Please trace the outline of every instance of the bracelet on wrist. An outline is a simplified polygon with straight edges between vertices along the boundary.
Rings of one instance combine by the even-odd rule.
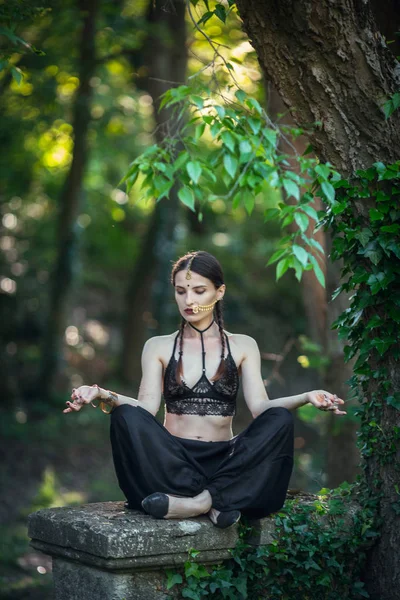
[[[94,399],[99,401],[95,405],[93,401],[91,401],[91,405],[95,408],[100,407],[101,411],[106,414],[110,414],[114,409],[117,405],[118,397],[117,393],[113,392],[114,391],[107,390],[107,395],[105,399],[102,395],[101,389],[96,383],[91,387],[97,387],[99,395],[99,398]],[[106,410],[105,405],[108,405],[110,408],[110,410]]]

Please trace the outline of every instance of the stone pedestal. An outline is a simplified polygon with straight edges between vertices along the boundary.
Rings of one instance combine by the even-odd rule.
[[[202,564],[216,564],[232,557],[228,550],[235,547],[238,537],[238,526],[223,530],[216,528],[206,516],[182,520],[172,520],[156,519],[142,512],[125,509],[123,502],[91,503],[77,507],[42,509],[28,516],[28,532],[33,547],[53,557],[54,600],[169,600],[179,597],[174,586],[171,591],[166,589],[167,578],[165,572],[166,568],[182,567],[188,556],[188,550],[193,548],[199,552],[195,560]],[[254,532],[248,543],[256,545],[267,545],[274,539],[275,522],[272,517],[253,522]],[[350,502],[345,517],[351,527],[351,515],[359,509]],[[311,494],[303,494],[302,503],[311,503],[317,498]],[[319,516],[325,527],[330,528],[329,517]]]
[[[28,533],[33,547],[53,557],[54,600],[149,600],[165,600],[174,598],[174,589],[167,591],[165,569],[180,566],[188,559],[188,550],[193,547],[200,552],[195,560],[204,564],[215,564],[230,558],[229,549],[235,546],[237,539],[237,526],[224,530],[216,528],[205,516],[182,520],[159,520],[140,512],[125,509],[122,501],[90,504],[77,507],[64,507],[39,510],[28,517]],[[258,543],[270,543],[274,520],[267,518],[261,521],[261,529]]]

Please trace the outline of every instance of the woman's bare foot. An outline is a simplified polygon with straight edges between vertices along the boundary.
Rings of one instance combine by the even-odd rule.
[[[211,508],[207,514],[207,515],[214,525],[216,525],[217,521],[217,519],[220,513],[221,512],[214,508]]]
[[[208,513],[212,505],[212,499],[208,490],[204,490],[200,494],[192,498],[175,496],[168,494],[169,501],[168,506],[168,513],[163,517],[166,519],[195,517],[201,514]]]

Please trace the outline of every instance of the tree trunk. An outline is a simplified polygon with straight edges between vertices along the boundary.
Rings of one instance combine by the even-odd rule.
[[[238,0],[237,5],[247,33],[257,53],[260,65],[267,79],[273,83],[282,99],[292,112],[295,121],[298,125],[320,121],[321,125],[310,137],[317,154],[324,161],[329,160],[344,176],[380,160],[385,163],[397,161],[400,142],[400,110],[386,121],[381,104],[400,88],[400,67],[377,28],[368,2],[353,0],[339,0],[330,3],[313,0]]]
[[[161,332],[162,324],[166,315],[165,309],[170,291],[168,275],[175,252],[175,229],[179,219],[180,204],[174,187],[170,193],[169,201],[162,201],[156,205],[127,289],[125,307],[125,323],[123,329],[123,340],[120,375],[125,382],[137,386],[140,381],[141,371],[140,356],[143,345],[150,331],[154,335]],[[183,0],[177,0],[167,5],[163,0],[150,1],[147,18],[150,32],[141,55],[142,64],[138,64],[137,58],[133,57],[135,70],[147,73],[137,81],[138,85],[153,97],[154,114],[157,126],[155,134],[157,142],[161,142],[171,129],[174,130],[174,118],[170,110],[165,108],[159,111],[160,95],[175,84],[179,85],[185,81],[187,61],[186,40],[185,7]]]
[[[96,67],[95,44],[95,24],[100,0],[80,0],[78,6],[82,16],[82,25],[80,46],[79,73],[79,85],[76,95],[73,110],[73,121],[74,143],[72,162],[60,198],[57,234],[57,256],[52,278],[49,302],[48,321],[43,344],[41,371],[38,388],[41,400],[49,398],[62,354],[63,337],[66,321],[67,305],[73,279],[73,269],[77,244],[75,227],[81,204],[83,180],[88,157],[87,134],[90,121],[90,108],[92,93],[90,82]]]
[[[304,271],[300,285],[310,338],[321,346],[323,353],[330,361],[328,366],[323,369],[320,386],[324,389],[332,391],[347,401],[346,408],[352,403],[348,401],[349,387],[346,381],[351,377],[353,361],[345,364],[343,350],[344,344],[330,327],[339,314],[349,307],[348,294],[342,293],[334,301],[330,300],[333,292],[340,285],[340,265],[332,262],[329,258],[332,236],[321,228],[313,234],[314,222],[310,220],[310,224],[306,232],[307,237],[312,237],[318,241],[324,249],[325,254],[322,262],[319,254],[311,248],[307,248],[319,262],[326,279],[326,289],[320,285],[313,271]],[[326,437],[326,479],[324,486],[334,488],[344,481],[353,482],[359,471],[360,454],[356,445],[357,424],[348,418],[339,418],[335,415],[327,414],[324,426],[320,435]],[[268,95],[268,113],[273,120],[278,113],[283,113],[285,108],[274,87],[267,83]],[[301,136],[291,142],[298,153],[302,154],[307,146],[307,141]],[[290,155],[291,151],[284,139],[281,144],[282,151]],[[323,210],[324,206],[320,199],[316,198],[315,207],[316,211]],[[290,232],[298,231],[297,223],[293,223],[287,227]],[[297,170],[297,162],[289,160],[292,170]],[[286,203],[295,204],[295,199],[286,199]],[[290,115],[285,118],[285,123],[290,123]]]
[[[367,168],[374,162],[392,163],[398,160],[400,141],[400,110],[396,111],[389,120],[385,119],[382,104],[400,88],[400,67],[377,27],[372,10],[374,5],[367,1],[352,0],[322,3],[311,0],[237,0],[237,5],[246,30],[258,56],[263,73],[275,86],[299,126],[317,121],[321,123],[309,138],[321,160],[331,162],[344,176],[349,177],[358,169]],[[378,458],[372,455],[367,461],[366,479],[372,491],[381,483],[382,500],[379,509],[382,520],[381,535],[369,554],[365,577],[371,600],[392,600],[400,598],[400,568],[398,557],[400,542],[399,518],[391,505],[397,501],[396,486],[400,486],[397,464],[381,466]],[[381,421],[382,435],[400,425],[400,412],[385,403]],[[391,391],[399,392],[398,361],[390,357],[389,367]],[[372,379],[368,393],[378,384]],[[392,23],[397,22],[399,16],[393,13]],[[394,11],[396,2],[391,2]]]

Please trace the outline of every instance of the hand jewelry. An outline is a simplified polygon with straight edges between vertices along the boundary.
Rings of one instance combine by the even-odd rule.
[[[97,387],[99,395],[98,403],[96,405],[92,400],[91,405],[96,409],[99,405],[102,412],[106,414],[110,414],[114,409],[117,403],[118,397],[117,393],[108,390],[108,395],[106,399],[102,398],[99,386],[97,384],[93,384],[92,387]],[[110,410],[106,410],[105,407],[106,405],[110,406]]]

